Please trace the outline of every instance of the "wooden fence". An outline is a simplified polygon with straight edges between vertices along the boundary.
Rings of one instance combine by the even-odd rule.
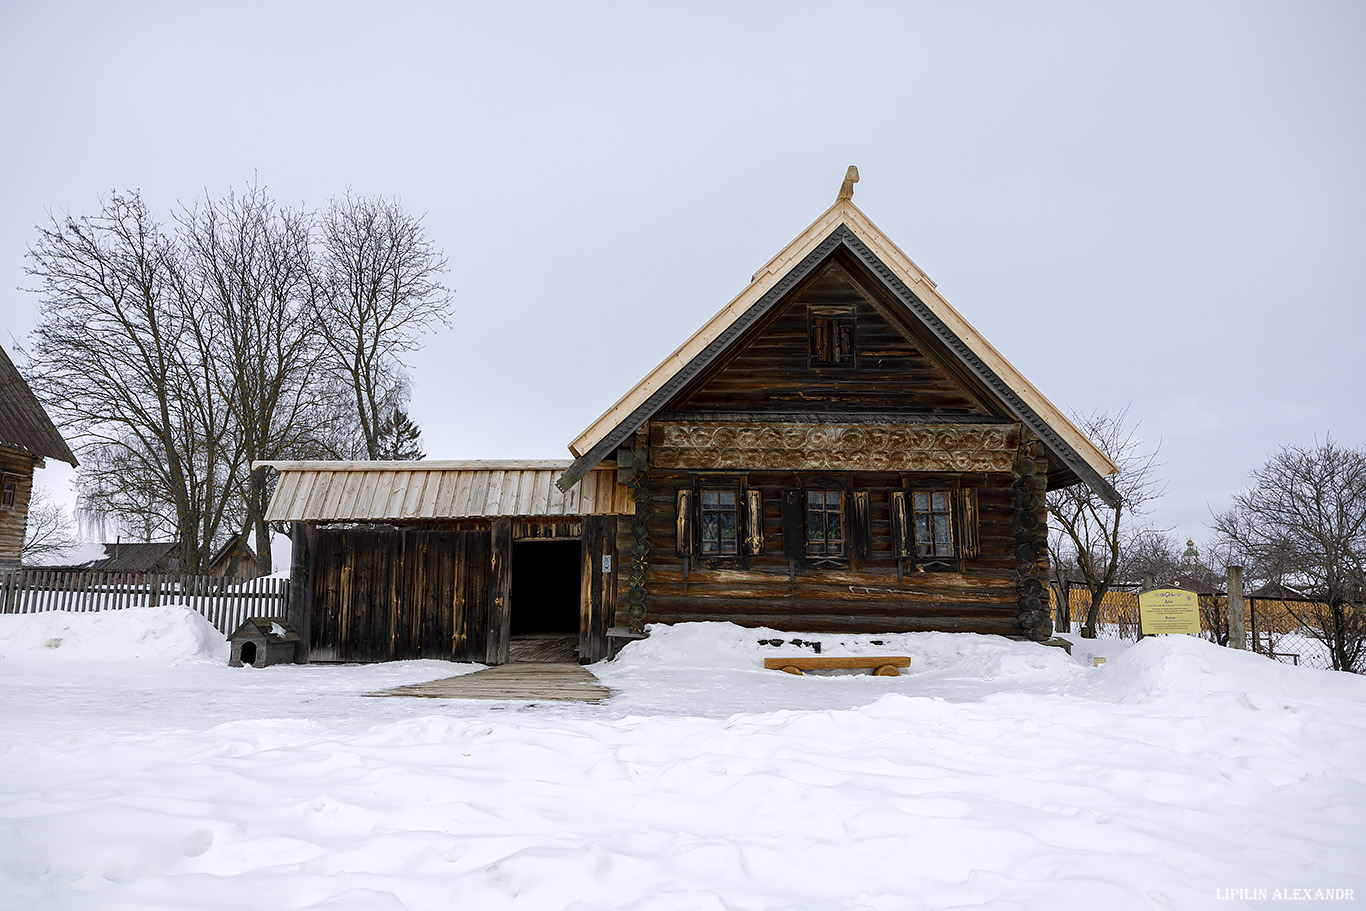
[[[191,576],[170,574],[34,571],[21,570],[0,574],[0,614],[24,614],[55,610],[81,612],[175,605],[183,605],[200,613],[225,636],[230,635],[246,618],[254,616],[285,617],[287,607],[289,581],[284,579],[260,578],[246,582],[233,583],[223,577]]]
[[[1334,667],[1332,656],[1320,637],[1313,632],[1314,617],[1327,609],[1327,605],[1307,599],[1272,599],[1244,596],[1245,628],[1251,650],[1285,663],[1328,669]],[[1139,624],[1138,593],[1136,585],[1111,588],[1102,599],[1097,618],[1098,633],[1104,638],[1137,639]],[[1227,644],[1229,634],[1227,616],[1227,594],[1223,592],[1197,593],[1203,637],[1220,644]],[[1072,630],[1079,630],[1085,618],[1090,601],[1089,589],[1078,583],[1071,583],[1070,588],[1070,613]],[[1056,609],[1059,589],[1054,584],[1052,599]]]

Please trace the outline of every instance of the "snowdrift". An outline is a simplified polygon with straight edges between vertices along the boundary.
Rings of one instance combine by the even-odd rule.
[[[226,662],[229,652],[228,642],[200,613],[185,607],[169,606],[83,613],[55,611],[26,615],[0,615],[0,656],[9,659],[71,659],[168,664],[201,661]]]
[[[1107,665],[1030,643],[973,635],[799,636],[720,623],[662,627],[594,670],[617,694],[602,706],[368,697],[379,688],[478,669],[444,662],[228,669],[222,641],[194,613],[168,609],[0,619],[0,691],[6,694],[0,761],[0,906],[45,911],[92,908],[241,909],[271,896],[271,907],[420,911],[459,908],[565,911],[1012,909],[1027,911],[1223,907],[1234,890],[1324,889],[1366,894],[1366,680],[1287,666],[1187,638],[1087,644]],[[887,651],[912,656],[904,677],[790,675],[762,669],[766,655],[813,653],[790,640],[822,642],[822,653]]]

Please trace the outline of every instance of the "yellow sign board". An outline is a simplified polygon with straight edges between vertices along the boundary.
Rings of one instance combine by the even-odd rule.
[[[1199,634],[1201,630],[1198,597],[1195,592],[1172,588],[1141,592],[1139,596],[1140,621],[1141,631],[1145,635],[1178,633]]]

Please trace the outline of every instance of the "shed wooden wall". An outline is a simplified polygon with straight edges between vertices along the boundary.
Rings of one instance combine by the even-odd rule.
[[[309,643],[309,660],[365,662],[422,658],[499,663],[509,661],[509,617],[520,609],[511,596],[511,574],[529,569],[513,565],[514,540],[581,540],[579,660],[591,662],[607,656],[607,630],[616,608],[616,560],[604,568],[603,556],[613,556],[617,532],[617,516],[585,516],[572,519],[557,518],[468,520],[400,526],[387,524],[333,525],[295,524],[290,619]]]
[[[490,540],[488,529],[466,530],[360,526],[319,528],[313,541],[312,612],[309,635],[311,659],[366,662],[419,658],[433,658],[461,661],[484,661],[488,627]]]
[[[16,568],[20,564],[28,511],[32,492],[33,475],[35,463],[31,456],[0,448],[0,472],[14,476],[17,482],[14,506],[8,509],[0,508],[0,568]]]
[[[781,490],[797,487],[811,473],[750,471],[744,474],[746,488],[763,490],[765,554],[721,564],[693,560],[686,574],[676,544],[676,491],[694,483],[692,472],[651,471],[650,561],[647,572],[648,622],[719,620],[797,631],[849,631],[890,632],[940,630],[1020,635],[1015,542],[1011,521],[1015,511],[1011,475],[1002,474],[959,475],[960,487],[978,490],[980,556],[961,563],[961,572],[917,572],[907,563],[900,579],[892,544],[889,490],[903,488],[903,483],[931,482],[934,477],[888,473],[820,473],[823,480],[871,492],[872,549],[870,558],[848,557],[843,568],[797,567],[793,576],[782,550]],[[616,622],[626,625],[624,612]]]

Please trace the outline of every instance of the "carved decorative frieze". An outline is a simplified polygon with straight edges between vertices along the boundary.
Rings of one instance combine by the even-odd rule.
[[[652,467],[688,469],[912,471],[923,472],[1009,472],[1015,459],[1016,433],[1013,425],[983,424],[928,425],[821,425],[790,423],[769,424],[709,424],[667,423],[656,425],[658,440],[649,457]]]

